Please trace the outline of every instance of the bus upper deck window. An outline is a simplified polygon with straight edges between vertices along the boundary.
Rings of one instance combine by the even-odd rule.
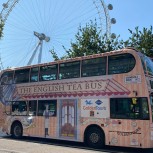
[[[9,84],[13,83],[13,71],[8,71],[10,72],[4,72],[1,77],[1,83],[2,85]]]

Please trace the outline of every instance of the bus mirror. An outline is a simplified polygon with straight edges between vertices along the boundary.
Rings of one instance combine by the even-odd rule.
[[[137,104],[137,98],[132,98],[132,104],[135,105]]]

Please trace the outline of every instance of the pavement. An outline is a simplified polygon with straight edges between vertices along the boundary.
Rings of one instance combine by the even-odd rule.
[[[47,144],[35,142],[31,142],[19,140],[16,140],[1,136],[0,139],[0,153],[105,153],[101,151],[99,151],[91,150],[79,148],[75,148],[70,146],[69,147],[65,146],[55,145],[51,144]]]

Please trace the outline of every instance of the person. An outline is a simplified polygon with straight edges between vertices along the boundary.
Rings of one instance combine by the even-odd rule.
[[[45,111],[44,109],[43,115],[45,118],[44,125],[45,123],[45,137],[49,135],[49,118],[51,114],[50,115],[49,106],[47,103],[45,106]]]

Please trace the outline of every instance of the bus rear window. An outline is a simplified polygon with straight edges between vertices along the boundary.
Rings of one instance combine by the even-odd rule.
[[[117,74],[130,72],[134,67],[136,63],[136,61],[133,55],[131,54],[126,53],[126,54],[115,55],[111,56],[108,57],[108,74]]]

